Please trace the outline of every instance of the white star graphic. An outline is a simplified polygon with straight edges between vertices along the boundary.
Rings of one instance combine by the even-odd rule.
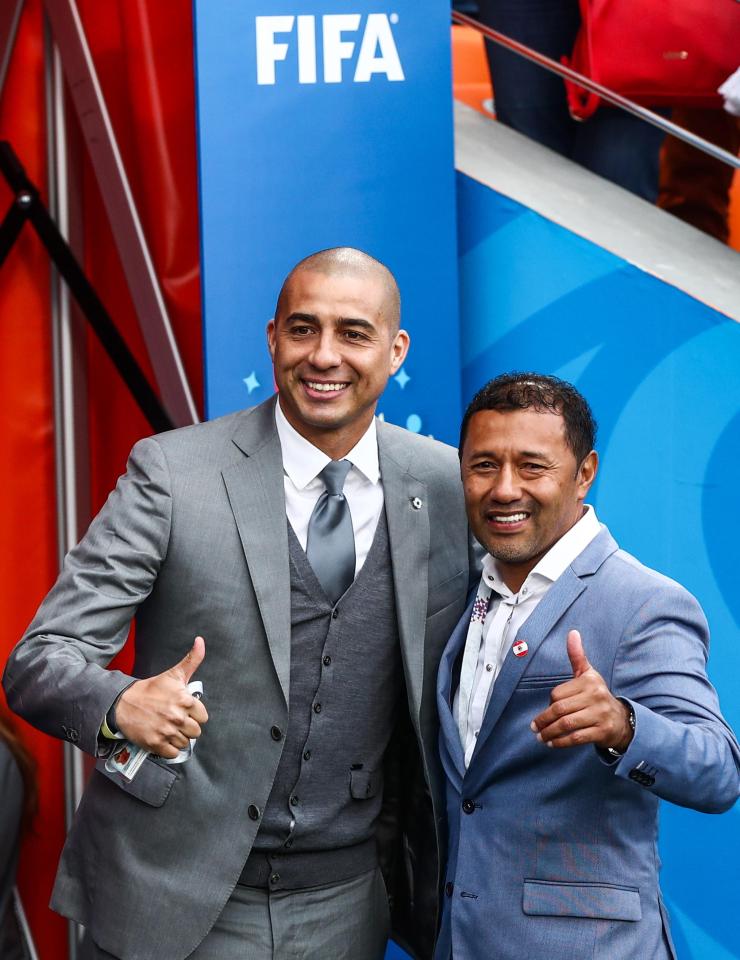
[[[405,368],[403,366],[394,379],[403,390],[411,378],[405,371]]]
[[[261,385],[256,376],[256,372],[252,370],[252,373],[247,377],[243,379],[243,381],[247,388],[250,395],[256,389]]]

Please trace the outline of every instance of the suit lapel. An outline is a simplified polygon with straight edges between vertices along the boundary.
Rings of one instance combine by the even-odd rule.
[[[274,397],[248,413],[240,423],[232,439],[245,456],[222,471],[266,634],[276,672],[287,704],[289,695],[290,665],[290,575],[281,449],[274,421]]]
[[[564,572],[552,586],[529,617],[521,626],[512,642],[525,639],[528,647],[527,656],[516,657],[509,647],[501,670],[495,682],[471,762],[472,766],[510,699],[520,679],[533,661],[540,646],[555,625],[585,589],[588,584],[581,578],[590,576],[619,547],[604,527],[601,532]]]
[[[418,722],[422,695],[424,662],[424,644],[428,590],[428,567],[430,536],[426,485],[408,472],[409,449],[396,433],[388,429],[379,421],[377,426],[380,467],[388,529],[400,641],[409,698],[414,720]]]
[[[533,661],[540,646],[555,624],[587,586],[568,568],[553,585],[518,631],[515,640],[526,640],[528,651],[526,656],[516,658],[510,647],[494,685],[471,763],[475,762],[475,757],[483,748],[486,741],[511,697],[521,677]]]
[[[437,687],[437,704],[440,723],[440,752],[442,761],[449,779],[459,788],[460,783],[465,774],[464,754],[458,728],[452,713],[452,704],[454,693],[452,688],[455,664],[465,644],[473,603],[472,599],[449,639],[440,662]]]

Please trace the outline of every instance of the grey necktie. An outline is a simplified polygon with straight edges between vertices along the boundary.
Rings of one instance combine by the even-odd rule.
[[[355,568],[355,552],[354,537],[350,510],[343,493],[343,486],[351,466],[348,460],[329,462],[319,475],[326,488],[317,501],[309,521],[306,553],[310,564],[328,598],[334,603],[341,597],[354,580]]]

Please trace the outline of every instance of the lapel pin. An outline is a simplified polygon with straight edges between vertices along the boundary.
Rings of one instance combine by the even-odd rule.
[[[423,505],[423,501],[418,497],[413,497],[411,500],[412,507],[416,510],[420,510]]]
[[[512,651],[515,656],[519,658],[526,656],[528,652],[528,645],[526,640],[520,640],[515,642],[512,646]]]

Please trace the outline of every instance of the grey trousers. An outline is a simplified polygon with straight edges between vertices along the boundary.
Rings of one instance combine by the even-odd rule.
[[[375,869],[349,881],[297,891],[269,891],[237,885],[215,925],[188,960],[383,960],[390,927],[389,907],[381,870]],[[114,956],[96,948],[87,955],[93,960],[114,960]]]

